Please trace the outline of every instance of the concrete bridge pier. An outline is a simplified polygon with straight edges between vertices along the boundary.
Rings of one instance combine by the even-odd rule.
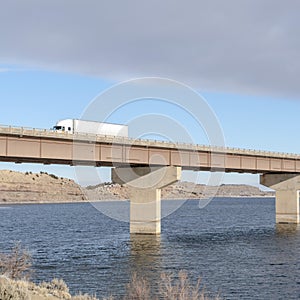
[[[161,234],[161,188],[167,186],[181,179],[181,168],[172,166],[162,167],[151,167],[116,168],[112,169],[112,182],[128,186],[130,194],[130,234]]]
[[[299,209],[299,201],[300,179],[300,174],[273,174],[265,174],[260,176],[260,183],[275,190],[276,192],[276,223],[291,224],[299,224],[300,220]]]

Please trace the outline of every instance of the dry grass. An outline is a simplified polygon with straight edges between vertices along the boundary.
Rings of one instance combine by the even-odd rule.
[[[71,298],[71,300],[100,300],[94,296],[91,296],[87,294],[83,294],[79,293],[81,294],[76,295]],[[110,299],[109,297],[108,300]]]
[[[46,295],[49,294],[54,296],[60,299],[62,299],[66,300],[71,299],[71,295],[70,295],[68,286],[66,284],[62,279],[58,279],[54,278],[51,282],[43,282],[38,285],[34,285],[32,290],[38,294]]]
[[[9,280],[11,279],[4,277],[6,276],[0,276],[0,299],[3,300],[30,300],[29,292],[28,289],[24,288],[24,286],[22,282],[15,281]]]
[[[32,296],[36,296],[40,299],[47,299],[49,295],[58,298],[56,299],[67,300],[71,299],[68,288],[65,283],[61,280],[55,279],[48,283],[44,282],[38,285],[28,281],[22,280],[14,280],[4,276],[0,276],[0,300],[30,300]]]

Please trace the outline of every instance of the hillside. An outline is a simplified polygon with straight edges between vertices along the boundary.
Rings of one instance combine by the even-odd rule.
[[[188,182],[179,182],[162,189],[162,199],[198,199],[212,196],[219,197],[272,197],[275,195],[274,192],[268,192],[262,191],[258,188],[253,186],[247,185],[240,185],[234,184],[226,185],[222,185],[219,187],[210,187],[205,185],[199,184],[195,184]],[[106,183],[88,187],[84,190],[86,195],[90,200],[100,200],[113,199],[117,200],[129,198],[129,191],[127,187],[121,186],[117,184]]]
[[[85,188],[81,187],[72,180],[64,178],[60,178],[52,174],[48,174],[43,172],[37,173],[24,173],[6,170],[0,170],[0,203],[36,203],[59,202],[70,202],[106,200],[121,200],[130,198],[128,188],[117,184],[105,183]],[[247,185],[221,185],[218,189],[199,184],[196,185],[189,182],[179,182],[162,189],[162,199],[197,199],[209,196],[224,197],[273,197],[275,192],[264,192],[255,187]]]
[[[72,180],[64,178],[60,178],[52,174],[48,174],[43,172],[39,173],[24,173],[6,170],[0,170],[0,202],[5,203],[10,203],[15,202],[17,203],[58,202],[82,201],[86,199],[79,185],[78,185]]]

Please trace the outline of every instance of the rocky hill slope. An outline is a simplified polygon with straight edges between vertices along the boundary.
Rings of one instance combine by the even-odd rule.
[[[272,197],[275,195],[274,192],[270,192],[262,191],[258,188],[253,186],[232,184],[228,185],[222,185],[218,187],[210,187],[205,185],[199,184],[195,184],[188,182],[179,182],[162,189],[162,199],[199,199],[213,196],[214,197]],[[100,200],[113,199],[117,200],[129,198],[129,189],[126,187],[117,184],[106,183],[95,186],[86,187],[85,192],[86,196],[91,200]]]
[[[34,173],[28,172],[24,173],[6,170],[0,170],[0,202],[5,203],[10,203],[14,202],[18,203],[43,202],[59,202],[82,201],[86,199],[79,185],[78,185],[72,180],[64,178],[60,178],[54,175],[43,172],[39,173]]]
[[[71,202],[86,201],[109,200],[118,200],[129,199],[129,192],[128,188],[117,184],[105,183],[85,188],[81,187],[72,180],[64,178],[60,178],[55,175],[43,172],[37,173],[28,172],[24,173],[5,170],[0,170],[0,203],[34,203],[57,202]],[[247,185],[222,185],[216,188],[199,184],[195,184],[188,182],[179,182],[162,189],[162,199],[195,199],[204,198],[209,196],[224,197],[270,197],[274,196],[274,192],[264,192],[255,187]]]

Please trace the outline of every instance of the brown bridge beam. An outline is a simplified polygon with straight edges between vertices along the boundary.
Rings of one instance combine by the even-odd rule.
[[[21,130],[5,130],[0,128],[0,161],[39,163],[52,164],[108,166],[144,166],[148,165],[165,166],[178,166],[185,170],[221,171],[247,173],[300,173],[300,155],[238,149],[169,143],[157,141],[137,140],[116,137],[77,135],[47,131]]]

